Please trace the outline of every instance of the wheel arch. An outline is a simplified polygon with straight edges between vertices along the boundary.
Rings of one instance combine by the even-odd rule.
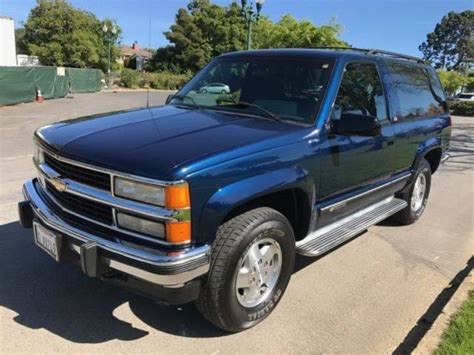
[[[314,206],[315,186],[313,179],[304,169],[293,169],[289,168],[271,172],[245,179],[221,188],[212,195],[202,210],[200,215],[198,239],[199,242],[208,243],[213,240],[219,226],[226,221],[237,215],[258,207],[268,207],[273,208],[283,214],[290,222],[294,230],[296,239],[303,238],[309,228],[312,212],[312,206]]]
[[[442,146],[440,137],[434,137],[420,144],[417,149],[416,155],[414,161],[412,165],[412,171],[416,170],[422,159],[427,160],[430,165],[431,169],[431,173],[434,174],[437,170],[440,164],[442,155]]]
[[[426,159],[430,165],[431,169],[431,173],[434,174],[437,170],[440,164],[442,155],[442,149],[443,148],[440,147],[432,149],[425,153],[424,157],[425,161]]]

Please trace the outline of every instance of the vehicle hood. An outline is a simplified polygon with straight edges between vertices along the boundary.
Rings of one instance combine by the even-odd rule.
[[[182,168],[188,164],[210,156],[277,136],[299,128],[299,126],[262,119],[218,112],[210,110],[190,109],[170,106],[126,111],[85,117],[61,122],[41,128],[35,134],[57,154],[86,163],[114,170],[157,179],[166,179],[172,175],[173,170]]]

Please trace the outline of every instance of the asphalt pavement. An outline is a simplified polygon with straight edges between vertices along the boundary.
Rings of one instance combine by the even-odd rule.
[[[144,106],[146,102],[146,92],[80,94],[67,98],[0,108],[0,353],[88,352],[93,353],[337,353],[372,354],[402,352],[418,343],[425,318],[435,316],[444,292],[456,275],[464,269],[474,250],[474,118],[453,117],[452,158],[434,174],[429,204],[421,220],[410,226],[399,226],[384,222],[319,259],[297,258],[297,266],[286,293],[278,307],[267,320],[255,328],[239,334],[226,334],[215,328],[201,317],[193,305],[175,306],[160,305],[128,292],[85,276],[74,265],[58,264],[34,245],[31,230],[23,230],[18,223],[16,204],[21,198],[21,185],[26,179],[36,175],[31,161],[33,150],[32,133],[40,126],[63,119]],[[163,92],[150,92],[150,104],[162,104],[169,93]]]

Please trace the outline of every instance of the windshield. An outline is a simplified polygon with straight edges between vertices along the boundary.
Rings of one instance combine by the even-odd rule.
[[[173,104],[182,104],[229,111],[308,124],[313,123],[323,98],[332,68],[332,62],[328,60],[272,57],[235,58],[230,57],[216,59],[198,73],[191,81],[182,88],[171,102]]]

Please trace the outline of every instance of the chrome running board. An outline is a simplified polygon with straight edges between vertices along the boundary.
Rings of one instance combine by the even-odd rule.
[[[340,220],[311,233],[302,240],[295,243],[297,253],[308,256],[318,256],[330,250],[365,230],[369,227],[385,219],[406,207],[408,202],[395,198],[392,196]]]

